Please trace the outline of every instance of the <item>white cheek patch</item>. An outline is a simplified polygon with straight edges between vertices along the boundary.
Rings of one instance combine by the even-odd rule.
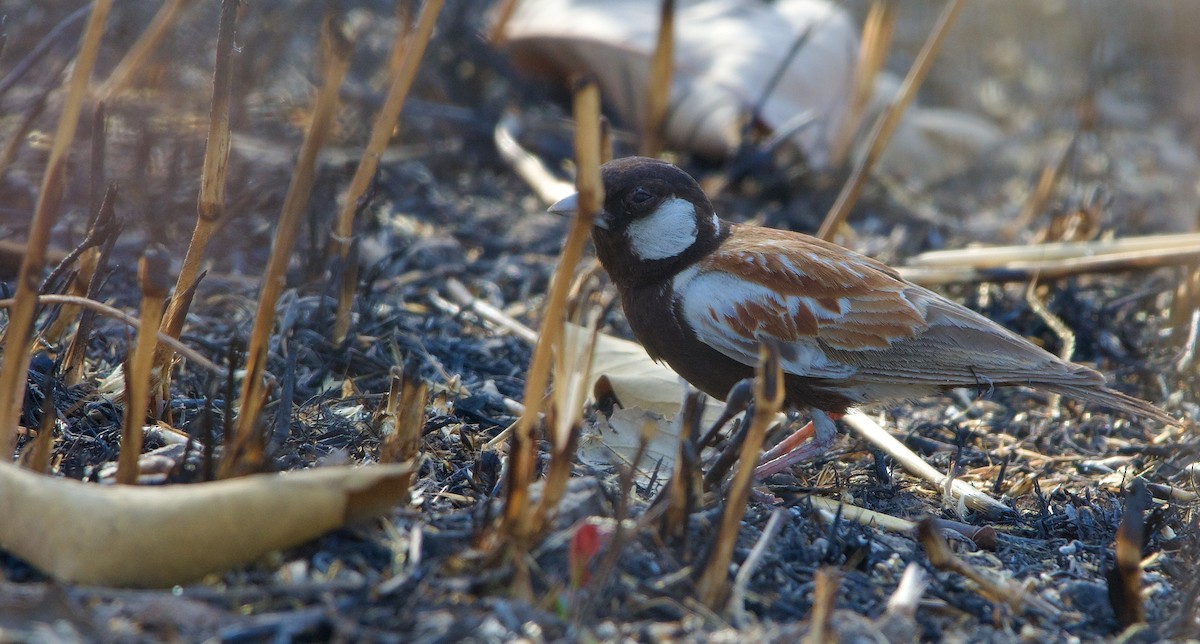
[[[641,260],[657,260],[678,256],[692,246],[698,235],[698,229],[694,205],[687,200],[675,197],[665,201],[649,216],[636,220],[629,225],[626,232],[632,250]]]

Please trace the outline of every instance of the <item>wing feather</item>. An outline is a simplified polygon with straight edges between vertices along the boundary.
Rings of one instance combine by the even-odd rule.
[[[674,286],[684,315],[700,340],[730,358],[751,366],[756,363],[758,343],[767,338],[781,346],[784,371],[796,375],[862,385],[929,387],[982,386],[993,384],[1041,384],[1104,385],[1103,376],[1089,369],[1062,361],[978,314],[908,282],[883,264],[810,237],[765,228],[736,227],[720,250],[678,275]]]

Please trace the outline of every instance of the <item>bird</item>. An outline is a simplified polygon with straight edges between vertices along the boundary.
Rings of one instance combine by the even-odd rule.
[[[761,477],[824,453],[837,439],[834,420],[852,408],[872,402],[918,398],[961,386],[987,391],[1000,386],[1023,386],[1049,391],[1136,416],[1175,425],[1180,422],[1153,404],[1109,388],[1101,372],[1056,356],[975,311],[909,281],[886,264],[833,243],[797,232],[735,223],[720,218],[699,184],[687,172],[663,160],[624,156],[600,167],[604,198],[591,230],[596,256],[614,284],[631,331],[653,360],[665,363],[698,390],[723,401],[736,383],[753,376],[760,344],[768,342],[777,346],[784,373],[785,407],[811,414],[813,429],[802,440],[798,431],[782,456],[777,451],[758,469]],[[577,192],[554,203],[548,211],[565,215],[577,211]]]

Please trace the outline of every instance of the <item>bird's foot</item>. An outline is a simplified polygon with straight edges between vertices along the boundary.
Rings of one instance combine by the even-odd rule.
[[[764,454],[755,472],[755,478],[760,480],[782,471],[794,464],[807,461],[826,452],[834,443],[836,436],[836,429],[832,418],[840,418],[841,414],[827,414],[818,410],[812,410],[812,420],[800,429],[789,436]]]

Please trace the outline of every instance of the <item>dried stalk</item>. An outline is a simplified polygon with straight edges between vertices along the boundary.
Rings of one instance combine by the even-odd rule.
[[[524,389],[525,411],[518,420],[513,432],[505,487],[506,497],[501,526],[508,539],[509,545],[519,552],[525,551],[532,536],[532,515],[529,511],[528,488],[533,479],[536,456],[533,427],[541,412],[549,378],[553,351],[561,346],[565,305],[572,277],[592,228],[594,216],[603,200],[603,190],[599,174],[599,126],[600,102],[598,88],[593,80],[588,79],[577,83],[574,94],[574,113],[576,124],[575,150],[576,154],[578,206],[551,283],[542,324]]]
[[[370,137],[339,211],[331,243],[331,250],[345,260],[353,228],[353,219],[359,205],[359,200],[366,191],[377,169],[379,160],[397,125],[403,105],[410,90],[444,0],[426,0],[419,16],[416,30],[407,45],[403,61],[390,87],[383,106],[376,117]],[[348,333],[350,318],[349,301],[340,299],[332,336],[335,342],[340,343]],[[396,50],[401,47],[401,42],[407,39],[402,31],[397,34]]]
[[[167,0],[161,7],[145,30],[118,64],[105,83],[95,93],[99,101],[107,101],[124,90],[139,71],[145,66],[171,27],[176,23],[181,12],[196,0]]]
[[[668,109],[673,71],[675,0],[661,0],[659,28],[648,80],[646,114],[642,136],[641,155],[649,157],[657,157],[663,149],[665,121]]]
[[[729,566],[754,477],[754,473],[767,429],[775,421],[775,417],[782,407],[784,396],[783,375],[777,347],[763,342],[760,346],[759,362],[754,383],[754,400],[753,415],[741,448],[738,465],[731,484],[722,518],[709,559],[704,566],[697,584],[697,593],[701,602],[714,609],[723,605],[727,594]]]
[[[878,117],[868,137],[868,151],[854,167],[835,203],[831,208],[819,230],[818,237],[830,241],[846,220],[851,207],[856,203],[866,180],[899,122],[906,108],[915,96],[917,88],[922,84],[952,24],[963,6],[963,0],[949,0],[933,29],[905,78],[895,99]]]
[[[196,281],[208,242],[224,212],[225,191],[230,143],[230,105],[232,90],[233,51],[239,0],[222,0],[217,39],[216,54],[206,150],[202,168],[197,206],[197,218],[172,297],[162,323],[162,331],[175,339],[180,336],[190,303],[187,295]],[[163,346],[156,358],[165,387],[170,375],[169,365],[173,355],[167,346]]]
[[[518,115],[510,112],[501,117],[495,128],[493,138],[498,151],[515,173],[529,185],[543,202],[550,205],[573,192],[571,184],[559,179],[547,169],[540,158],[521,147],[516,137],[519,122]],[[611,133],[606,143],[602,143],[601,149],[611,156]]]
[[[135,349],[129,361],[125,384],[126,403],[123,417],[122,436],[116,478],[117,484],[137,484],[139,472],[138,460],[142,450],[143,432],[151,384],[151,374],[159,325],[169,287],[169,260],[164,250],[150,249],[144,254],[139,263],[138,277],[142,293],[140,321]]]
[[[15,444],[16,430],[24,396],[26,374],[31,356],[29,345],[36,310],[39,279],[45,266],[48,240],[57,216],[65,180],[67,154],[73,142],[89,77],[94,66],[104,25],[112,4],[112,0],[95,0],[83,34],[80,49],[71,77],[58,127],[52,145],[30,228],[27,250],[19,275],[14,296],[15,305],[10,313],[9,323],[5,333],[3,359],[0,369],[0,460],[8,460]]]
[[[261,455],[261,445],[255,446],[257,421],[265,393],[263,378],[271,329],[274,322],[276,303],[285,286],[287,266],[310,195],[315,174],[316,157],[325,140],[337,105],[338,93],[350,61],[353,46],[342,30],[340,20],[326,19],[323,29],[323,83],[316,97],[311,121],[302,144],[296,167],[286,195],[261,290],[247,350],[247,362],[239,408],[239,416],[233,439],[233,449],[226,450],[226,459],[222,464],[224,474],[229,475],[243,449]],[[253,456],[247,466],[254,467]]]
[[[838,589],[840,585],[840,574],[836,568],[824,567],[818,569],[814,577],[813,607],[809,623],[810,628],[802,644],[819,644],[840,639],[830,632],[831,628],[831,619],[835,607]]]
[[[874,0],[863,26],[859,56],[849,103],[831,146],[831,167],[840,167],[848,154],[874,91],[875,81],[884,64],[891,43],[895,17],[895,3],[890,0]]]

